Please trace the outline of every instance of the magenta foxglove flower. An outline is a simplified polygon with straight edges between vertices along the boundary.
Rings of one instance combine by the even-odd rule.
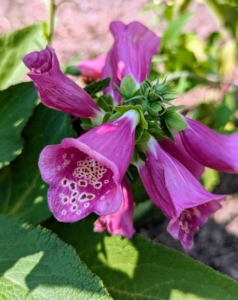
[[[54,145],[45,147],[40,155],[39,162],[39,167],[43,180],[49,184],[48,199],[49,206],[56,219],[63,222],[74,222],[85,217],[90,213],[93,212],[101,216],[109,215],[115,213],[121,205],[123,198],[123,192],[121,187],[121,183],[129,164],[134,150],[135,132],[136,125],[139,123],[139,113],[135,110],[129,110],[120,118],[101,125],[94,128],[77,139],[69,138],[64,139],[60,145]]]
[[[231,135],[226,135],[220,134],[214,131],[203,124],[197,121],[186,118],[186,120],[188,127],[184,130],[180,132],[181,137],[184,145],[186,149],[193,158],[199,163],[210,168],[212,168],[221,172],[238,173],[238,132]]]
[[[210,215],[221,207],[220,201],[226,198],[226,196],[212,194],[205,190],[203,186],[199,182],[182,164],[163,150],[155,139],[152,136],[147,144],[143,144],[142,149],[146,155],[146,161],[141,160],[137,162],[137,166],[140,176],[150,198],[165,214],[171,220],[167,229],[173,237],[180,240],[184,248],[191,248],[193,245],[193,236],[200,226],[206,222]]]
[[[92,59],[82,61],[77,64],[76,65],[76,66],[80,71],[82,75],[88,78],[96,80],[96,79],[100,79],[102,76],[102,71],[106,61],[106,54],[102,54],[102,55]]]
[[[41,100],[45,105],[54,109],[68,113],[77,117],[87,118],[91,118],[95,120],[94,124],[98,124],[102,120],[104,113],[93,100],[90,95],[81,88],[78,85],[61,72],[57,57],[53,48],[47,45],[45,50],[38,52],[33,52],[26,55],[23,59],[23,61],[30,70],[28,76],[33,80]]]
[[[175,158],[189,170],[195,177],[195,178],[200,179],[203,173],[205,168],[195,160],[193,158],[186,150],[181,140],[179,133],[175,133],[174,136],[176,144],[174,143],[170,140],[160,140],[159,143],[162,148],[168,153]]]
[[[135,231],[133,227],[132,217],[134,210],[134,205],[133,196],[130,190],[130,188],[128,182],[126,178],[125,177],[122,181],[121,186],[123,194],[123,198],[122,203],[118,211],[113,214],[99,217],[94,224],[94,231],[99,232],[103,232],[106,228],[110,234],[121,235],[127,237],[129,240],[134,235]]]
[[[142,24],[139,22],[133,22],[125,26],[121,21],[113,21],[110,25],[110,29],[114,39],[114,43],[107,56],[106,63],[102,73],[103,78],[110,76],[112,79],[110,85],[104,92],[111,94],[115,102],[115,106],[121,102],[119,94],[114,88],[114,84],[120,87],[120,83],[122,78],[129,74],[132,76],[138,85],[148,77],[150,70],[151,62],[153,55],[157,54],[160,43],[160,39],[155,34]]]

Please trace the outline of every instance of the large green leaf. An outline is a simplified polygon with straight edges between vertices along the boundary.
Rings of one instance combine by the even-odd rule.
[[[39,104],[23,132],[26,143],[21,155],[8,166],[0,170],[0,188],[1,192],[0,197],[0,213],[9,214],[19,216],[25,220],[30,222],[37,223],[48,218],[50,214],[47,203],[46,197],[48,185],[43,182],[40,175],[38,167],[38,160],[41,150],[47,145],[60,143],[63,138],[73,136],[75,135],[70,122],[69,116],[61,112],[55,111]]]
[[[107,291],[98,277],[92,273],[78,257],[74,249],[70,246],[65,244],[54,234],[40,227],[35,228],[29,225],[21,223],[18,219],[7,216],[0,216],[0,295],[0,299],[23,300],[27,299],[44,300],[48,299],[51,300],[55,299],[59,300],[74,299],[111,299]]]
[[[11,161],[19,154],[20,154],[23,147],[23,140],[21,136],[21,133],[29,118],[32,114],[36,103],[37,98],[37,94],[35,89],[33,83],[20,83],[19,85],[12,86],[5,90],[0,92],[0,168],[7,163]]]
[[[43,34],[43,24],[38,24],[29,26],[22,29],[11,32],[11,33],[0,36],[0,47],[1,51],[0,68],[0,89],[3,89],[13,84],[20,82],[22,78],[27,71],[27,69],[24,65],[22,61],[22,57],[26,54],[32,51],[42,50],[46,44],[46,41]]]
[[[137,235],[131,240],[123,239],[118,236],[107,236],[106,234],[94,233],[92,223],[88,220],[84,220],[74,224],[55,224],[50,227],[65,241],[73,245],[76,249],[80,257],[90,268],[95,273],[102,279],[107,289],[114,299],[133,300],[131,299],[186,300],[204,299],[215,300],[237,300],[238,283],[223,275],[179,252],[168,248],[159,244],[155,244],[143,236]]]

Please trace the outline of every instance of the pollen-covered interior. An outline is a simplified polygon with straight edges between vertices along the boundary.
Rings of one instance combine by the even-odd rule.
[[[74,148],[70,148],[66,149],[62,149],[56,170],[58,171],[59,176],[57,176],[57,188],[55,192],[57,193],[55,200],[55,207],[57,211],[53,211],[56,216],[57,213],[57,218],[63,221],[74,221],[89,214],[90,212],[94,211],[93,208],[96,201],[100,201],[101,202],[106,201],[106,205],[110,206],[109,199],[110,192],[114,190],[116,186],[113,177],[112,171],[84,153]]]

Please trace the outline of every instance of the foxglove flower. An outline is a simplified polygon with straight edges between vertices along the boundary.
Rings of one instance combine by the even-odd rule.
[[[99,232],[103,232],[106,228],[110,234],[118,234],[127,237],[129,240],[134,235],[135,231],[133,227],[132,217],[134,210],[134,203],[133,198],[128,182],[126,178],[125,177],[122,181],[121,185],[123,196],[122,204],[121,205],[118,211],[113,214],[99,217],[94,224],[94,231]]]
[[[160,140],[159,143],[162,148],[168,153],[176,159],[188,169],[195,177],[195,178],[200,179],[203,173],[205,168],[195,160],[193,158],[186,150],[181,140],[179,133],[175,133],[174,136],[176,144],[174,143],[170,140]]]
[[[74,82],[61,72],[57,57],[53,48],[48,45],[45,50],[38,52],[33,52],[26,55],[23,59],[23,61],[30,70],[28,76],[33,80],[41,100],[45,105],[54,109],[68,113],[77,117],[88,118],[92,118],[95,124],[99,124],[105,114],[103,112],[93,100],[89,94],[88,94]]]
[[[199,163],[210,168],[217,170],[221,172],[234,173],[238,173],[238,133],[235,133],[229,136],[217,133],[203,124],[197,121],[186,118],[186,120],[188,127],[184,130],[180,132],[181,137],[184,145],[186,149],[193,158]]]
[[[110,76],[112,79],[110,85],[105,91],[105,93],[109,93],[114,98],[115,106],[121,102],[118,92],[114,89],[114,84],[120,87],[120,83],[122,78],[129,74],[133,77],[139,88],[139,84],[145,80],[148,76],[150,71],[152,56],[158,53],[158,48],[160,44],[160,39],[151,31],[139,22],[133,22],[125,26],[121,21],[115,21],[110,24],[110,29],[114,39],[114,43],[107,56],[106,63],[102,73],[103,78]]]
[[[179,162],[164,151],[152,136],[147,144],[142,144],[142,149],[146,155],[146,161],[138,160],[137,166],[140,176],[150,198],[165,214],[171,220],[167,228],[170,234],[175,238],[180,240],[184,248],[191,248],[193,244],[193,236],[197,229],[206,222],[210,215],[221,207],[220,201],[226,198],[226,196],[220,195],[215,195],[208,192],[204,188],[190,172]]]
[[[78,63],[76,66],[80,71],[82,75],[88,78],[95,80],[100,79],[102,76],[102,71],[106,61],[106,54],[103,54],[95,58],[89,60],[85,60]]]
[[[135,110],[129,110],[120,118],[101,125],[94,128],[77,139],[71,138],[64,139],[60,145],[54,145],[45,147],[41,153],[39,161],[39,167],[43,180],[49,184],[48,199],[50,209],[53,213],[57,220],[64,222],[74,222],[83,218],[92,212],[102,216],[115,213],[121,205],[123,197],[123,193],[121,189],[121,181],[124,176],[130,162],[134,148],[135,132],[136,125],[139,123],[139,113]]]

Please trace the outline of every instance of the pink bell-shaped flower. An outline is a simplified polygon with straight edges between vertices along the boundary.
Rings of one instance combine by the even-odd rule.
[[[96,80],[101,78],[102,76],[102,71],[106,61],[106,54],[102,54],[102,55],[92,59],[81,61],[75,65],[80,70],[81,74],[82,75],[90,79]]]
[[[200,179],[203,173],[205,168],[195,160],[193,158],[186,150],[181,140],[179,133],[175,133],[174,136],[176,144],[174,143],[170,140],[160,140],[159,143],[162,148],[168,153],[175,158],[189,170],[195,177],[195,178]]]
[[[142,24],[139,22],[133,22],[125,26],[121,21],[113,21],[110,25],[110,29],[114,39],[114,43],[107,56],[106,63],[102,73],[102,77],[105,78],[110,76],[112,78],[109,87],[105,88],[105,93],[109,93],[114,98],[115,106],[119,104],[121,101],[119,94],[115,89],[114,84],[120,87],[121,80],[127,75],[131,75],[134,79],[139,87],[139,84],[145,80],[148,76],[150,71],[152,56],[158,53],[158,48],[160,44],[160,39],[155,34]]]
[[[106,228],[110,234],[119,235],[121,235],[128,238],[129,240],[134,235],[135,231],[133,227],[132,217],[134,210],[134,205],[133,196],[130,189],[128,182],[126,178],[125,177],[122,181],[121,185],[123,196],[122,204],[121,205],[118,211],[113,214],[99,217],[94,224],[94,231],[99,232],[103,232]]]
[[[234,173],[238,173],[238,132],[231,135],[226,135],[220,134],[214,131],[203,124],[197,121],[187,118],[186,120],[188,127],[184,130],[180,132],[181,138],[183,142],[184,146],[191,156],[200,164],[205,166],[216,170],[221,172]]]
[[[33,52],[26,55],[23,59],[23,61],[30,70],[28,75],[34,82],[36,88],[39,93],[40,98],[44,105],[60,111],[68,113],[77,117],[87,118],[91,118],[94,124],[99,124],[103,117],[104,113],[93,100],[90,95],[81,88],[73,81],[61,72],[57,57],[53,48],[47,45],[45,50],[38,52]]]
[[[147,192],[151,199],[165,214],[171,220],[167,228],[170,234],[175,238],[180,240],[184,248],[191,248],[193,244],[193,236],[200,226],[204,224],[212,213],[213,213],[221,207],[220,201],[227,197],[223,195],[215,195],[208,192],[204,188],[194,176],[178,161],[163,150],[152,135],[148,143],[143,144],[141,149],[146,155],[146,161],[139,160],[136,164],[141,178]]]
[[[60,145],[54,145],[45,147],[40,155],[39,162],[39,167],[43,180],[49,184],[48,199],[49,206],[56,219],[63,222],[74,222],[83,218],[92,212],[102,216],[113,214],[120,208],[123,198],[123,192],[121,186],[121,182],[129,165],[134,149],[135,133],[135,129],[140,120],[139,113],[135,110],[129,110],[120,118],[101,125],[94,128],[77,139],[71,138],[64,139]]]

